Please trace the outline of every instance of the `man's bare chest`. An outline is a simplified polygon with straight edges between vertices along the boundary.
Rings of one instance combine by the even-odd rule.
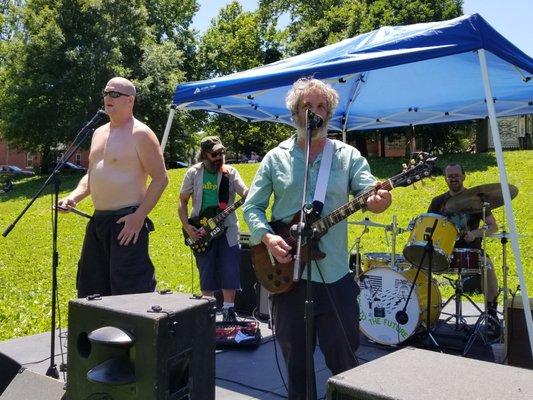
[[[116,134],[108,134],[97,138],[93,141],[91,151],[97,159],[118,160],[131,157],[137,157],[135,141],[132,135]]]

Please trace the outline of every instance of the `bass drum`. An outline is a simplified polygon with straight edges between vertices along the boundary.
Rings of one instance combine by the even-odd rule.
[[[358,299],[360,308],[360,330],[372,341],[386,345],[395,345],[406,340],[419,330],[426,321],[427,309],[428,276],[424,271],[420,271],[415,287],[406,308],[408,319],[406,324],[399,324],[396,319],[397,312],[403,310],[417,270],[395,271],[389,268],[379,267],[365,272],[359,278],[359,284],[361,291]],[[433,280],[431,288],[430,323],[432,327],[438,320],[442,305],[442,298],[437,284]]]

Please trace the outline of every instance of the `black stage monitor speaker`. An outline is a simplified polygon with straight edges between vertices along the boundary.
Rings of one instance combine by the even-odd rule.
[[[327,400],[334,400],[429,400],[471,399],[496,400],[520,400],[533,399],[533,372],[526,369],[518,368],[420,349],[405,348],[329,378],[327,385]]]
[[[63,400],[65,397],[65,383],[33,372],[26,369],[21,369],[14,377],[7,387],[0,396],[0,400]]]
[[[196,299],[184,294],[171,294],[148,293],[144,294],[125,295],[73,300],[69,304],[67,400],[79,400],[107,398],[115,400],[212,400],[215,394],[215,319],[214,300]]]
[[[509,301],[507,310],[508,320],[508,352],[508,364],[514,366],[525,368],[533,369],[533,358],[528,333],[521,296],[516,296],[514,299],[514,304]],[[530,298],[529,301],[531,310],[533,310],[533,298]]]
[[[0,396],[19,372],[22,368],[20,364],[11,358],[4,354],[0,353]]]

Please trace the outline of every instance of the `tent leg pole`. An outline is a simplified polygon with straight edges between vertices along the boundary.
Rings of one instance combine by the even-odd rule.
[[[167,121],[162,140],[161,141],[161,147],[163,154],[167,143],[169,134],[172,124],[176,109],[174,105],[172,105],[170,111]]]
[[[505,211],[507,215],[511,234],[510,236],[516,263],[521,290],[522,301],[529,338],[530,347],[533,349],[533,318],[532,318],[527,288],[524,276],[522,261],[518,244],[517,232],[515,220],[511,205],[511,200],[508,182],[504,163],[499,131],[493,100],[488,73],[485,50],[480,48],[478,54],[485,93],[491,131],[496,155],[505,207]],[[504,304],[504,307],[508,306]]]

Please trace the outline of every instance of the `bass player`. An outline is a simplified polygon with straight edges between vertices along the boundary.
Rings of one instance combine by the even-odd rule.
[[[193,225],[192,220],[197,220],[203,217],[210,218],[234,203],[236,193],[242,197],[246,197],[248,189],[237,170],[229,165],[225,164],[225,148],[218,136],[208,136],[201,141],[197,164],[188,169],[181,187],[178,213],[185,233],[194,240],[200,240],[206,236],[208,227]],[[194,252],[200,276],[200,285],[203,295],[213,296],[215,291],[222,290],[224,301],[223,310],[224,320],[235,320],[234,302],[236,290],[240,290],[240,252],[238,222],[235,213],[231,213],[223,221],[225,233],[211,240],[205,252]],[[188,202],[192,197],[192,219],[188,216]]]
[[[275,232],[267,221],[266,210],[273,193],[272,220],[288,222],[299,212],[301,205],[305,165],[306,119],[309,110],[323,120],[322,124],[313,130],[310,151],[310,171],[307,202],[312,201],[316,186],[324,185],[324,181],[317,185],[317,178],[327,140],[327,126],[338,103],[338,94],[332,87],[316,79],[303,78],[296,81],[286,97],[286,104],[292,115],[296,128],[296,134],[267,153],[263,159],[252,184],[244,206],[244,216],[250,230],[250,245],[264,244],[272,256],[281,264],[290,263],[296,249],[290,247],[284,238]],[[312,261],[312,289],[314,305],[314,342],[317,337],[328,367],[334,375],[356,366],[357,362],[354,353],[359,344],[359,307],[357,303],[358,286],[349,273],[347,235],[347,222],[343,220],[328,230],[318,243],[321,251],[327,254],[322,261]],[[306,282],[303,278],[297,282],[290,291],[273,295],[273,317],[276,336],[282,350],[288,372],[289,400],[306,399],[306,351],[304,310],[306,297]],[[332,155],[322,212],[323,216],[347,202],[350,194],[357,194],[374,186],[378,183],[371,173],[367,161],[355,148],[337,140],[332,140],[328,146],[332,146]],[[391,203],[391,194],[385,190],[379,189],[368,197],[364,207],[374,213],[383,212]],[[301,276],[306,277],[305,270]]]

